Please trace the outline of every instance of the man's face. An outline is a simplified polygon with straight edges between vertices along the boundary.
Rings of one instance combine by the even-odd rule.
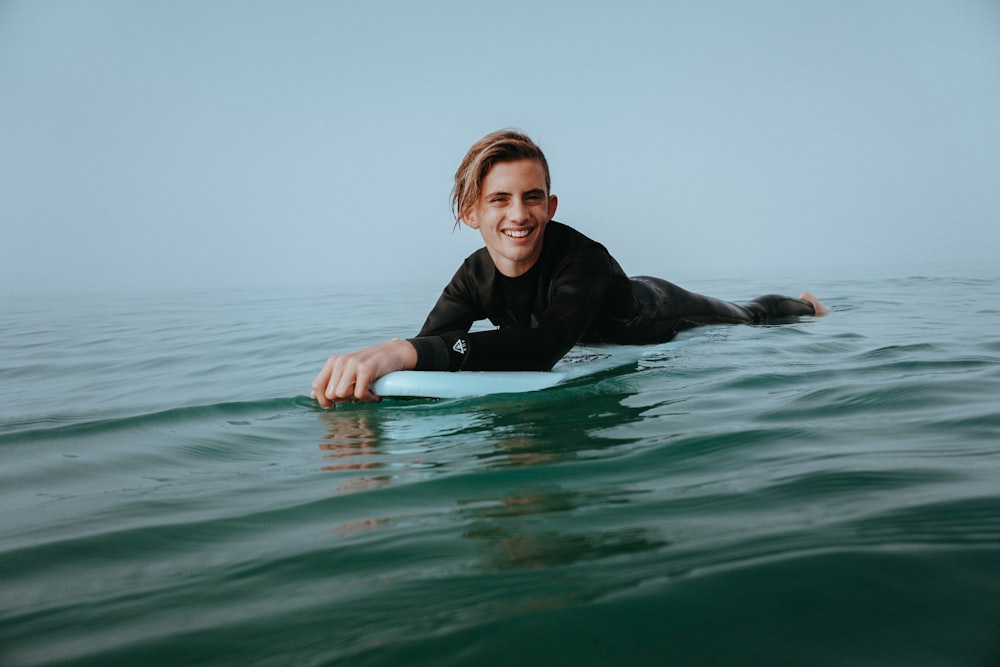
[[[557,198],[547,192],[544,169],[540,161],[529,159],[495,164],[484,178],[479,199],[462,220],[471,228],[479,230],[494,264],[503,275],[517,277],[528,271],[540,257],[545,226],[554,215],[557,205]]]

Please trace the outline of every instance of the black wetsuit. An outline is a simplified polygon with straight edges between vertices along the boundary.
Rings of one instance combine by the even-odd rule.
[[[409,339],[418,352],[417,370],[548,370],[576,343],[648,344],[669,341],[680,331],[705,324],[736,323],[750,324],[783,317],[815,314],[810,302],[769,294],[743,306],[692,293],[662,279],[644,276],[628,277],[604,246],[563,224],[551,220],[546,226],[540,258],[526,274],[512,279],[498,272],[485,247],[468,256],[446,287],[416,338]],[[488,318],[498,329],[469,333],[472,323]]]

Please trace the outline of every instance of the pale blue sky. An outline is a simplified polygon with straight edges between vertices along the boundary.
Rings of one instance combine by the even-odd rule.
[[[287,285],[330,286],[404,280],[444,282],[480,239],[472,229],[452,233],[447,199],[454,170],[468,146],[488,131],[513,125],[535,137],[549,157],[560,208],[558,218],[603,241],[629,272],[683,280],[684,276],[782,266],[804,278],[848,269],[934,273],[940,266],[994,273],[1000,244],[1000,7],[996,0],[613,2],[295,2],[87,0],[0,0],[0,292]]]

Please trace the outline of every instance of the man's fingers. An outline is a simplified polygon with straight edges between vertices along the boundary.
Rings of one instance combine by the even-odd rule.
[[[367,366],[363,366],[359,371],[356,378],[354,395],[358,400],[366,402],[372,402],[378,400],[378,397],[371,392],[369,386],[374,380],[374,376],[371,370]]]
[[[334,375],[331,379],[330,384],[333,392],[328,392],[328,397],[333,398],[347,398],[353,395],[353,391],[357,369],[357,363],[352,359],[343,363],[336,365]]]
[[[312,383],[312,391],[311,396],[324,408],[329,407],[331,404],[326,394],[334,360],[334,358],[330,357]]]
[[[323,407],[328,407],[333,402],[353,399],[369,402],[381,400],[370,389],[371,383],[388,372],[408,367],[412,368],[415,363],[416,352],[412,345],[398,340],[395,340],[344,355],[335,355],[329,358],[323,369],[313,382],[313,395]]]

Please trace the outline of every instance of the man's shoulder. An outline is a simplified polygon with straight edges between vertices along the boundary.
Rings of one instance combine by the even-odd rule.
[[[590,248],[598,249],[606,253],[607,249],[601,244],[569,225],[552,220],[548,224],[546,230],[546,243],[560,247],[566,251],[575,251]]]
[[[474,282],[493,277],[495,270],[495,266],[490,255],[486,247],[482,247],[467,256],[459,268],[456,274],[471,278]]]

